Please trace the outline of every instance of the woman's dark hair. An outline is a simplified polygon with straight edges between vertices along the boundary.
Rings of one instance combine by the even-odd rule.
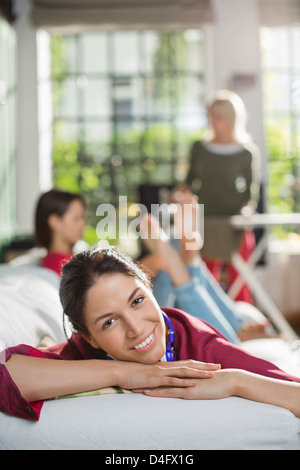
[[[78,254],[69,262],[63,267],[59,293],[64,315],[68,317],[70,323],[75,330],[89,336],[89,333],[85,325],[84,312],[84,308],[87,294],[90,288],[102,277],[117,273],[132,277],[141,281],[146,287],[151,288],[150,280],[146,273],[129,257],[120,253],[113,247],[104,248],[94,247],[87,251]]]
[[[50,215],[54,214],[60,217],[62,217],[68,209],[71,202],[75,200],[79,200],[85,208],[85,199],[79,194],[75,193],[71,193],[57,189],[53,189],[41,195],[37,203],[35,214],[35,236],[37,245],[48,249],[50,245],[52,236],[52,231],[49,225],[48,220]]]

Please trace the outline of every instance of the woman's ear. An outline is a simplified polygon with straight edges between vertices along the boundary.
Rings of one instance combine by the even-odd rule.
[[[99,349],[99,347],[98,343],[96,343],[92,336],[84,334],[85,333],[80,332],[81,337],[91,346],[95,349]]]
[[[58,230],[59,224],[61,220],[61,218],[56,214],[51,214],[48,218],[48,224],[51,230],[54,232]]]

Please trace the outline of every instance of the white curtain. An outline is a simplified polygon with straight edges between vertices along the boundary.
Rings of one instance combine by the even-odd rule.
[[[211,4],[211,0],[84,0],[32,0],[32,20],[35,26],[43,28],[47,30],[73,30],[80,31],[97,28],[118,29],[124,29],[133,27],[136,29],[153,27],[157,28],[176,27],[185,27],[198,26],[203,23],[213,21],[213,9]]]

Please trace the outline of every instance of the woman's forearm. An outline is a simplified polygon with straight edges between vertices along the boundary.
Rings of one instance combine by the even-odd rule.
[[[22,396],[29,402],[43,400],[67,394],[77,393],[104,387],[116,385],[115,370],[114,366],[108,361],[93,360],[85,361],[72,361],[56,360],[18,355],[13,355],[5,365],[12,379],[19,389]]]
[[[109,360],[84,360],[74,361],[39,358],[14,354],[5,365],[12,379],[17,386],[23,398],[30,402],[43,400],[59,396],[113,386],[118,386],[125,389],[136,389],[148,387],[164,387],[168,386],[179,387],[194,387],[196,379],[212,377],[213,371],[219,369],[219,365],[190,361],[167,362],[148,365],[128,362]]]
[[[300,418],[300,384],[298,383],[275,379],[244,371],[236,371],[235,389],[234,394],[247,399],[254,401],[277,406],[282,407],[292,412],[296,416]]]
[[[292,412],[295,416],[300,417],[300,383],[270,378],[261,375],[238,369],[222,369],[214,372],[213,377],[208,380],[197,379],[195,387],[185,388],[180,388],[176,386],[169,387],[140,390],[147,395],[158,397],[166,397],[190,399],[217,399],[235,396],[258,402],[282,407]]]

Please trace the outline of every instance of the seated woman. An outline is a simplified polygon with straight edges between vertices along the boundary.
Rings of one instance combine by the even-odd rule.
[[[300,378],[291,376],[269,362],[252,356],[227,340],[218,331],[199,319],[176,309],[160,309],[152,293],[148,277],[132,260],[110,247],[106,249],[93,249],[77,255],[64,266],[60,288],[60,296],[64,313],[72,324],[75,331],[68,342],[40,352],[29,346],[19,346],[6,350],[0,369],[1,392],[0,397],[0,410],[28,419],[38,420],[44,399],[112,386],[117,386],[150,396],[173,397],[189,399],[216,399],[234,395],[255,401],[284,407],[300,418]]]
[[[218,330],[230,341],[237,345],[241,341],[272,336],[276,335],[269,326],[269,322],[257,308],[245,302],[234,302],[223,290],[200,257],[198,249],[187,249],[192,243],[192,234],[188,234],[188,239],[185,235],[185,231],[178,227],[181,239],[170,241],[156,219],[149,214],[141,220],[140,227],[141,237],[150,254],[141,259],[143,265],[153,277],[153,293],[159,305],[163,307],[177,307],[207,322]],[[185,192],[182,201],[181,205],[190,204],[196,208],[196,200],[190,192]],[[182,225],[182,216],[184,208],[178,211],[179,217],[175,217],[175,226]],[[192,220],[189,226],[193,226]]]
[[[42,194],[37,203],[35,215],[35,233],[37,245],[47,249],[47,254],[42,261],[42,266],[52,270],[60,275],[62,266],[72,258],[74,245],[82,238],[82,233],[85,226],[85,215],[86,205],[83,197],[79,194],[74,194],[57,189],[53,189],[43,194]]]

